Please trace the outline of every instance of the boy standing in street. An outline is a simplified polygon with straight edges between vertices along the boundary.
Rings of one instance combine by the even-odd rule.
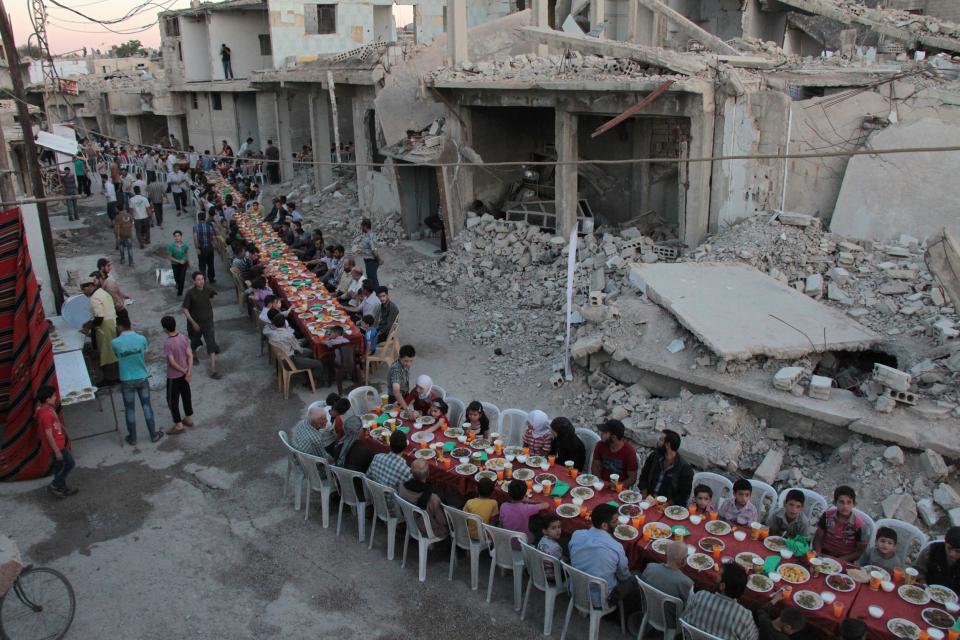
[[[164,354],[167,361],[167,379],[166,384],[167,400],[174,424],[174,428],[167,433],[172,434],[178,434],[185,431],[185,426],[192,427],[192,400],[190,384],[193,362],[193,353],[188,339],[177,331],[176,321],[174,317],[168,315],[161,318],[161,324],[167,336],[164,345]],[[181,397],[182,399],[185,418],[181,418],[180,406]]]
[[[125,264],[125,259],[128,260],[129,266],[133,267],[133,255],[132,250],[133,246],[134,220],[129,211],[123,210],[114,217],[114,229],[116,242],[120,252],[120,264]]]
[[[119,363],[122,396],[124,402],[126,423],[128,434],[125,441],[132,446],[137,445],[136,427],[136,400],[138,396],[152,443],[156,443],[164,436],[164,432],[156,430],[150,397],[149,376],[145,363],[145,356],[147,349],[147,341],[145,337],[133,331],[129,319],[118,319],[117,324],[120,334],[111,343]]]
[[[57,392],[52,386],[43,386],[38,390],[37,397],[39,405],[35,414],[38,430],[44,447],[50,451],[54,458],[53,470],[54,476],[52,483],[48,486],[48,490],[54,495],[61,498],[76,494],[78,490],[74,488],[68,488],[65,480],[75,465],[75,461],[66,443],[66,436],[61,422],[56,411],[58,396]]]

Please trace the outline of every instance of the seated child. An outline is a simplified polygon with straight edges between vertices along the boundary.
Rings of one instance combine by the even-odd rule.
[[[540,503],[526,500],[527,486],[522,480],[512,479],[508,486],[509,502],[503,504],[500,508],[500,522],[502,528],[525,533],[529,542],[530,522],[531,517],[548,508],[548,502]]]
[[[447,415],[449,408],[446,402],[441,398],[435,398],[432,402],[428,410],[427,414],[435,420],[433,424],[423,430],[424,432],[431,433],[437,431],[444,431],[450,426],[448,422]]]
[[[697,512],[706,515],[715,510],[712,502],[713,492],[709,486],[704,484],[698,484],[694,489],[693,494],[693,498],[689,501],[688,506],[696,506]]]
[[[537,515],[531,519],[531,533],[537,549],[560,560],[563,560],[563,550],[559,543],[562,531],[560,517],[554,514]],[[549,581],[553,581],[555,577],[552,564],[544,564],[545,576]]]
[[[784,502],[784,506],[773,509],[767,520],[770,535],[788,538],[809,535],[809,522],[804,513],[805,496],[803,492],[797,489],[792,489],[787,492]]]
[[[360,328],[367,346],[367,354],[370,355],[374,354],[378,346],[376,322],[373,316],[368,313],[361,318]]]
[[[819,519],[813,543],[815,553],[828,555],[850,562],[855,562],[862,554],[866,546],[863,520],[853,512],[857,502],[854,489],[848,486],[838,486],[834,492],[834,506],[830,507]]]
[[[889,527],[880,527],[877,531],[874,546],[866,549],[860,558],[859,563],[862,566],[871,565],[880,567],[891,573],[898,564],[903,565],[898,561],[896,550],[898,539],[896,531]]]
[[[751,502],[752,486],[748,480],[741,478],[734,483],[733,488],[734,497],[724,501],[719,510],[719,517],[732,524],[741,525],[747,525],[758,520],[759,515],[756,506]]]
[[[480,517],[487,524],[494,522],[498,515],[499,509],[497,501],[492,497],[496,484],[488,478],[482,478],[478,483],[478,497],[470,499],[464,505],[463,510],[467,513],[474,514]],[[480,538],[480,533],[475,522],[469,521],[467,523],[469,532],[472,539],[476,540]]]

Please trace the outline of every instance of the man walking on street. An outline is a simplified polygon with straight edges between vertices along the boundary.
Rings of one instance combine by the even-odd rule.
[[[173,169],[167,174],[167,180],[174,202],[179,217],[186,208],[187,204],[187,194],[185,189],[185,185],[187,178],[179,165],[174,165]]]
[[[113,184],[108,178],[106,174],[102,174],[101,176],[103,184],[103,193],[105,197],[107,206],[107,215],[110,222],[113,222],[117,215],[118,210],[118,206],[115,188]]]
[[[211,284],[215,284],[215,232],[212,226],[206,219],[206,213],[200,210],[197,214],[198,223],[194,225],[193,230],[194,242],[198,257],[198,267],[200,271]]]
[[[132,213],[140,249],[144,249],[146,244],[150,244],[150,201],[141,194],[140,186],[133,186],[133,196],[130,198],[128,207]]]
[[[174,423],[174,428],[167,433],[174,434],[184,433],[186,427],[194,426],[192,419],[193,414],[190,381],[192,375],[193,355],[188,339],[177,331],[175,318],[171,316],[164,316],[161,320],[161,324],[167,336],[164,345],[164,353],[167,363],[167,372],[166,389],[167,401]],[[185,417],[181,417],[180,408],[181,398]]]
[[[211,367],[211,378],[220,379],[220,375],[216,370],[216,356],[219,351],[215,337],[212,298],[217,295],[214,290],[206,286],[205,276],[199,271],[193,273],[194,287],[187,291],[183,299],[181,311],[186,316],[188,323],[188,333],[191,349],[195,352],[203,343],[210,357]]]
[[[221,47],[220,52],[224,74],[224,80],[234,79],[232,68],[231,59],[231,49],[226,44],[222,44]]]
[[[137,444],[136,425],[136,400],[138,396],[152,443],[157,443],[165,433],[156,430],[154,416],[150,399],[149,376],[145,363],[145,356],[147,349],[147,338],[133,331],[128,317],[117,321],[120,336],[112,340],[112,348],[118,360],[121,384],[121,391],[125,408],[125,416],[128,435],[124,440],[133,447]]]
[[[272,140],[268,140],[264,155],[267,162],[267,167],[269,179],[271,184],[276,184],[280,182],[280,168],[279,163],[280,155],[280,151],[274,144]]]
[[[118,319],[122,317],[129,316],[125,306],[128,297],[126,293],[122,291],[116,278],[111,275],[113,263],[107,258],[100,258],[97,262],[97,270],[100,287],[109,293],[113,300]]]
[[[125,250],[129,266],[133,267],[133,256],[132,252],[134,227],[134,220],[128,211],[124,210],[115,216],[114,223],[114,230],[117,247],[120,252],[120,264],[125,264]]]
[[[67,443],[65,432],[56,410],[58,399],[57,391],[53,387],[44,385],[38,390],[37,399],[39,405],[35,413],[35,419],[43,448],[47,450],[54,459],[53,468],[54,477],[48,489],[52,494],[58,497],[66,497],[77,493],[77,489],[67,487],[66,482],[67,477],[76,464]]]
[[[69,166],[63,168],[61,176],[61,182],[65,196],[74,196],[78,195],[78,186],[76,177],[72,173]],[[68,214],[68,219],[71,221],[79,220],[79,216],[77,206],[77,200],[73,199],[66,199],[65,203]]]
[[[166,194],[166,185],[155,172],[146,189],[147,195],[152,208],[155,221],[157,226],[162,228],[163,216],[163,206]]]

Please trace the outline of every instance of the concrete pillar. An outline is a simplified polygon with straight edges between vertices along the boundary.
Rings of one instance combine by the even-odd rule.
[[[457,65],[468,61],[467,16],[466,0],[447,0],[447,30],[448,56],[452,65]]]
[[[176,138],[182,142],[185,142],[186,137],[181,118],[178,116],[167,116],[167,126],[168,134],[173,134]],[[169,136],[166,141],[169,142]]]
[[[127,136],[128,140],[135,144],[141,144],[143,143],[140,119],[140,116],[126,116]]]
[[[598,24],[602,23],[605,19],[605,0],[591,0],[589,12],[589,19],[591,30],[595,29]],[[603,38],[605,34],[601,34],[599,37]]]
[[[330,106],[325,94],[318,88],[310,92],[308,96],[309,104],[309,113],[311,136],[311,142],[315,162],[329,162],[330,156],[329,151],[331,147],[330,118]],[[333,167],[329,165],[318,165],[313,165],[315,185],[318,190],[333,182]]]
[[[351,101],[353,128],[352,134],[354,146],[354,152],[357,164],[356,168],[357,174],[357,188],[359,204],[362,209],[368,210],[372,199],[371,168],[363,164],[372,162],[371,142],[369,138],[367,120],[367,112],[370,108],[369,103],[358,95],[354,95]],[[370,117],[374,117],[371,112]]]
[[[578,189],[578,166],[574,164],[557,165],[555,173],[556,186],[555,190],[557,219],[557,233],[566,238],[577,223]],[[558,107],[555,112],[555,145],[559,162],[568,162],[578,160],[578,119],[576,114]]]
[[[548,0],[533,0],[532,5],[532,12],[533,26],[543,28],[549,28],[548,4]],[[545,57],[549,55],[549,49],[547,45],[543,44],[537,44],[535,50],[537,56]]]
[[[284,90],[278,90],[275,95],[275,109],[278,138],[277,142],[280,153],[280,164],[281,180],[286,181],[292,179],[294,172],[292,156],[291,125],[288,93]]]
[[[631,165],[632,191],[631,198],[632,216],[639,215],[650,208],[651,180],[651,165],[647,163],[635,163]],[[634,118],[631,122],[632,128],[633,158],[651,158],[651,148],[653,128],[649,120]]]

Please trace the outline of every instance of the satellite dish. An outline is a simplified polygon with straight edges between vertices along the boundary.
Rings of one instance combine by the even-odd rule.
[[[89,320],[90,315],[89,308],[89,302],[87,296],[83,294],[77,294],[67,299],[63,304],[61,310],[61,314],[67,324],[72,327],[78,329]]]

